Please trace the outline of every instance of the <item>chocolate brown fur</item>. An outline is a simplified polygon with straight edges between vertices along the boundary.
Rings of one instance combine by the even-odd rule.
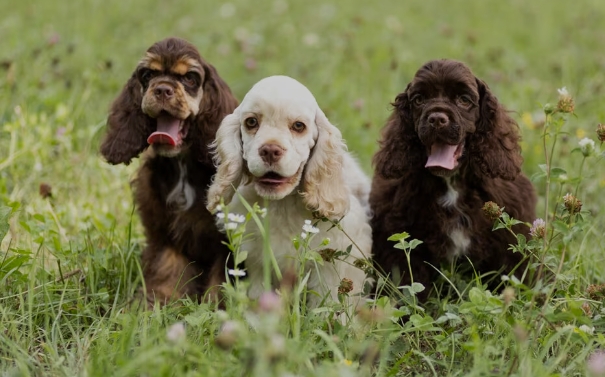
[[[220,78],[215,68],[204,60],[193,45],[181,39],[168,38],[151,46],[111,107],[108,119],[108,132],[99,150],[110,164],[128,164],[148,148],[147,138],[155,131],[157,112],[165,112],[181,119],[186,130],[182,143],[176,148],[154,145],[145,152],[144,159],[133,184],[135,202],[144,227],[147,244],[143,252],[142,259],[148,299],[161,302],[186,295],[202,298],[211,287],[224,281],[224,267],[228,251],[222,243],[224,236],[216,227],[213,217],[205,208],[207,186],[216,171],[207,147],[214,139],[217,128],[224,116],[233,112],[238,104],[226,83]],[[169,86],[175,92],[168,100],[154,96],[154,88],[161,84]],[[184,75],[190,72],[194,80],[185,81]]]

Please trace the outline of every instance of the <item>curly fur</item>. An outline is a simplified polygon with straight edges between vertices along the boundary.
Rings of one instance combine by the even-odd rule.
[[[522,158],[520,152],[518,126],[499,103],[484,82],[474,77],[470,69],[460,62],[448,60],[430,61],[422,66],[404,92],[398,95],[393,103],[394,109],[383,131],[379,149],[373,160],[376,170],[370,197],[370,204],[374,215],[371,221],[374,243],[373,252],[377,266],[401,283],[410,283],[409,267],[403,254],[387,239],[390,235],[404,231],[423,242],[410,256],[414,280],[429,286],[436,276],[433,266],[461,257],[470,260],[476,270],[481,272],[498,271],[522,273],[523,269],[520,255],[508,251],[508,245],[517,241],[505,230],[492,231],[493,222],[480,211],[485,202],[494,201],[514,218],[527,222],[534,220],[536,199],[533,186],[521,172]],[[454,168],[427,165],[434,144],[457,146]],[[520,224],[513,229],[527,236],[529,227]],[[435,119],[443,121],[443,127]]]
[[[208,194],[208,210],[214,210],[222,198],[231,212],[246,213],[242,199],[251,204],[266,205],[271,246],[282,272],[298,261],[297,252],[292,245],[292,237],[300,234],[305,221],[317,216],[339,221],[345,232],[353,237],[359,248],[354,247],[345,261],[337,261],[308,269],[312,271],[308,286],[320,294],[310,301],[315,305],[329,293],[335,300],[340,279],[346,277],[352,279],[357,302],[366,277],[364,272],[352,266],[353,260],[370,256],[371,232],[366,215],[369,181],[354,159],[348,154],[340,131],[330,123],[307,88],[295,80],[284,76],[272,76],[257,83],[246,95],[237,109],[223,120],[214,143],[217,172]],[[251,284],[249,295],[257,298],[263,290],[262,280],[263,252],[262,231],[254,224],[248,224],[253,237],[247,238],[242,248],[249,252],[246,264]],[[318,223],[319,233],[312,239],[312,247],[318,247],[326,236],[331,240],[327,247],[344,251],[352,244],[344,233],[327,222]],[[271,158],[265,153],[274,153]]]
[[[217,228],[213,217],[205,208],[206,189],[216,171],[207,144],[213,140],[221,120],[238,105],[226,83],[221,79],[214,67],[202,59],[195,47],[182,39],[168,38],[154,44],[149,48],[119,95],[112,103],[107,122],[107,134],[100,148],[101,153],[110,164],[128,164],[146,150],[144,160],[133,183],[135,202],[145,230],[147,244],[142,255],[145,283],[150,304],[155,298],[162,303],[171,298],[179,298],[186,294],[200,298],[211,288],[223,281],[225,260],[229,250],[222,244],[224,236]],[[160,145],[149,146],[147,139],[156,129],[156,118],[144,110],[145,103],[155,103],[169,114],[189,114],[181,121],[188,131],[181,144],[173,148]],[[158,101],[152,90],[155,83],[170,85],[174,90],[174,101]],[[195,70],[201,80],[200,84],[187,87],[178,81],[184,68]],[[153,70],[155,76],[149,83],[141,81],[141,70]]]

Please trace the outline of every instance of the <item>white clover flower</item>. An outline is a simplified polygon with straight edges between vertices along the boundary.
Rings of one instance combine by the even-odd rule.
[[[172,325],[167,329],[167,333],[166,336],[169,341],[176,343],[186,338],[186,333],[185,326],[183,322],[177,322]]]
[[[579,328],[579,330],[589,335],[593,335],[595,329],[596,328],[585,325],[581,325]]]
[[[229,269],[228,272],[229,275],[236,277],[242,277],[246,276],[246,271],[239,269]]]
[[[569,96],[569,93],[566,87],[562,87],[562,88],[557,89],[557,93],[558,92],[560,96],[565,96],[565,97]]]
[[[226,3],[221,6],[220,10],[220,14],[222,18],[228,18],[232,17],[235,13],[236,12],[236,8],[233,4],[229,3]]]
[[[594,140],[585,137],[579,141],[579,145],[582,153],[585,157],[589,156],[595,149],[595,144]]]
[[[605,352],[601,350],[597,350],[591,354],[587,361],[587,369],[591,374],[591,376],[601,376],[605,375]]]
[[[225,218],[225,214],[222,212],[220,212],[216,214],[216,216],[218,219],[222,219],[221,220]]]
[[[313,33],[307,33],[303,38],[303,43],[308,46],[316,46],[319,42],[319,37],[317,34]]]
[[[228,219],[233,222],[237,223],[241,223],[245,222],[245,217],[246,216],[233,213],[229,213],[228,215]]]
[[[546,233],[546,229],[545,228],[546,224],[544,220],[540,218],[537,218],[533,223],[530,229],[530,235],[534,238],[544,238],[544,237]]]
[[[302,232],[301,235],[301,237],[303,240],[307,238],[307,234],[306,232]]]
[[[311,220],[305,220],[305,223],[302,228],[305,232],[315,234],[319,233],[319,229],[315,227],[311,224]]]
[[[228,230],[234,230],[238,227],[238,223],[232,222],[225,224],[225,229]]]

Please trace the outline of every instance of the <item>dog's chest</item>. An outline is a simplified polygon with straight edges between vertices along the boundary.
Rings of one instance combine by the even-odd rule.
[[[195,190],[188,180],[188,172],[186,164],[179,162],[178,167],[178,179],[166,198],[166,207],[174,211],[183,212],[191,208],[195,201],[196,195]]]
[[[448,211],[449,215],[444,226],[451,243],[447,251],[448,258],[451,259],[467,254],[471,244],[471,240],[468,234],[468,228],[470,224],[470,218],[459,206],[458,201],[461,194],[460,189],[454,186],[450,178],[445,179],[447,187],[446,193],[438,199],[438,204]]]

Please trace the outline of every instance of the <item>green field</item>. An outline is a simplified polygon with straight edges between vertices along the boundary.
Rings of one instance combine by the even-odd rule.
[[[584,376],[605,376],[605,306],[605,221],[601,193],[605,189],[604,160],[595,130],[605,119],[605,4],[602,0],[418,1],[229,1],[4,1],[0,2],[0,375],[17,376]],[[513,282],[505,294],[486,291],[480,280],[466,281],[448,272],[451,282],[439,282],[443,295],[417,308],[408,301],[398,310],[384,298],[343,325],[330,316],[331,307],[304,314],[289,306],[264,313],[244,296],[245,285],[228,286],[229,303],[224,311],[188,300],[151,311],[140,310],[132,298],[141,286],[140,252],[145,242],[133,205],[129,182],[139,165],[109,166],[98,153],[109,105],[133,71],[140,57],[153,42],[174,35],[191,41],[217,69],[239,99],[261,78],[276,74],[290,75],[309,87],[332,122],[342,130],[350,150],[358,155],[368,175],[381,129],[390,112],[390,103],[424,62],[438,57],[464,60],[485,81],[518,122],[523,136],[524,170],[534,181],[539,194],[538,216],[548,220],[547,241],[529,245],[551,270],[556,280],[545,286],[529,287]],[[561,87],[566,87],[576,103],[574,114],[553,114],[544,125],[544,105],[556,105]],[[569,215],[561,199],[569,191],[583,202],[581,215]],[[578,142],[586,136],[596,142],[596,151],[582,155]],[[40,196],[40,186],[51,188],[52,198]]]

